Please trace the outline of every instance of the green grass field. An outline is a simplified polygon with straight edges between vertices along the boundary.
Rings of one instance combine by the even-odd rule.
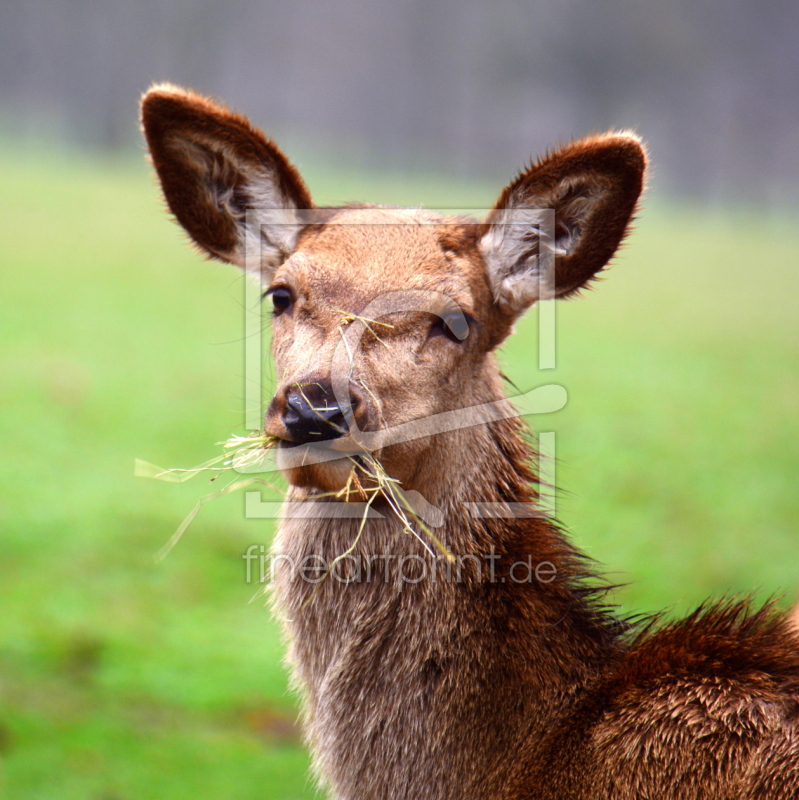
[[[243,281],[233,268],[200,260],[165,216],[155,186],[144,165],[51,156],[16,158],[0,150],[0,397],[0,497],[0,796],[18,800],[97,800],[313,797],[306,755],[292,727],[297,701],[287,690],[279,631],[245,579],[242,555],[250,544],[269,541],[271,524],[245,519],[241,495],[207,505],[178,547],[159,565],[152,558],[207,486],[203,480],[178,486],[133,478],[136,456],[167,466],[192,466],[219,453],[215,443],[243,429]],[[502,354],[507,373],[522,390],[548,381],[564,384],[570,399],[565,409],[543,420],[543,428],[557,431],[559,514],[581,547],[605,565],[613,581],[629,583],[615,597],[626,610],[684,612],[710,595],[754,591],[760,599],[779,593],[790,603],[799,592],[799,237],[788,221],[739,210],[712,214],[695,207],[662,207],[651,201],[625,251],[596,291],[558,306],[558,369],[538,374],[535,364],[535,314],[522,323]],[[349,199],[431,205],[478,206],[490,204],[501,188],[409,179],[385,180],[308,170],[309,183],[321,203]]]

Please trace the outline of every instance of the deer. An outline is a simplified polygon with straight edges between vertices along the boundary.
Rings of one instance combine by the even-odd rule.
[[[274,577],[273,601],[286,631],[291,678],[302,699],[302,721],[318,781],[338,800],[441,800],[736,799],[795,800],[799,795],[799,654],[789,618],[772,603],[756,607],[747,598],[708,602],[682,620],[625,617],[607,599],[608,584],[549,514],[471,514],[465,507],[474,500],[502,507],[537,507],[541,488],[533,445],[507,396],[495,354],[521,315],[545,297],[565,298],[589,287],[615,255],[636,214],[647,168],[646,148],[634,133],[611,132],[566,143],[524,169],[505,187],[485,219],[365,204],[316,208],[303,178],[280,149],[244,117],[194,92],[163,83],[145,92],[141,107],[142,131],[169,210],[203,255],[253,271],[267,288],[276,386],[264,415],[264,431],[277,440],[276,458],[290,485],[273,547],[284,559]],[[436,536],[450,560],[444,559],[418,525],[413,536],[385,491],[368,492],[373,475],[353,477],[366,450],[394,484],[442,513]],[[368,574],[351,568],[348,581],[312,580],[287,564],[316,559],[329,565],[345,553],[357,565],[381,553],[380,563]],[[369,496],[372,516],[289,513],[323,504],[345,509]],[[432,580],[434,565],[464,559],[458,578]],[[529,580],[512,579],[518,563],[544,567]],[[450,421],[463,411],[464,424],[425,424],[426,420]]]

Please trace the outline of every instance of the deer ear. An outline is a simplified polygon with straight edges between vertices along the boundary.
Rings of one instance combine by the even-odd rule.
[[[625,235],[643,186],[646,158],[642,145],[634,135],[624,133],[591,137],[562,148],[525,171],[506,187],[486,221],[487,228],[480,245],[497,304],[505,314],[515,318],[539,298],[568,296],[587,284],[610,260]]]
[[[299,174],[278,148],[244,118],[194,93],[169,85],[158,85],[150,89],[142,98],[141,113],[142,125],[152,159],[170,210],[199,247],[213,257],[239,265],[257,269],[276,267],[293,251],[303,218],[303,210],[312,208],[311,198]]]

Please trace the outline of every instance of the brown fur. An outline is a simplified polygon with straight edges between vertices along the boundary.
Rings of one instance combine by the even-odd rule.
[[[305,728],[319,777],[337,798],[481,798],[531,799],[656,798],[796,798],[799,794],[799,655],[786,618],[770,607],[752,613],[745,603],[710,606],[677,623],[629,624],[602,604],[602,585],[554,522],[546,518],[471,518],[463,502],[534,503],[537,496],[532,453],[519,420],[508,419],[387,444],[375,453],[388,473],[446,513],[439,535],[453,554],[465,557],[460,580],[401,580],[399,557],[439,569],[421,542],[405,533],[385,503],[376,505],[386,518],[370,523],[348,560],[352,581],[308,582],[284,567],[278,572],[275,600],[289,636],[289,662],[304,699]],[[455,409],[491,402],[507,407],[492,350],[509,332],[513,321],[536,297],[538,255],[555,248],[555,295],[573,294],[603,268],[623,238],[642,187],[646,156],[631,135],[611,134],[575,142],[528,169],[505,189],[486,223],[440,218],[427,212],[367,207],[328,209],[297,234],[292,253],[271,247],[262,267],[272,286],[291,291],[292,304],[274,319],[272,346],[280,385],[266,417],[266,431],[287,439],[282,417],[290,388],[330,379],[342,335],[355,345],[350,380],[356,421],[363,430],[380,431]],[[226,188],[208,190],[209,163],[235,187],[266,180],[265,196],[281,196],[294,208],[311,208],[307,189],[283,155],[240,117],[180,89],[156,87],[143,100],[143,124],[169,207],[199,245],[212,255],[239,262],[244,241],[239,212],[216,202]],[[406,310],[381,317],[380,341],[357,320],[342,324],[342,313],[361,314],[379,294],[410,290],[447,295],[471,318],[468,338],[459,343],[437,333],[435,312]],[[356,542],[359,520],[287,518],[280,526],[274,550],[300,563],[306,556],[323,556],[329,563]],[[293,486],[287,505],[318,503],[324,490],[342,489],[350,468],[340,460],[286,469]],[[556,209],[555,243],[505,222],[518,209],[535,221],[535,208]],[[554,579],[515,582],[511,569],[527,560],[534,565],[555,565]],[[185,156],[199,139],[214,159]],[[478,565],[496,555],[493,580]]]

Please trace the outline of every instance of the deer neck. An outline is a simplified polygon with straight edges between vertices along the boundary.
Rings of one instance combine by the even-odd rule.
[[[615,623],[589,600],[581,558],[546,517],[476,519],[466,502],[533,503],[536,497],[534,477],[528,468],[532,455],[516,421],[505,421],[442,436],[419,462],[415,484],[426,486],[426,500],[443,511],[444,525],[432,530],[458,560],[450,569],[432,544],[409,535],[387,505],[375,505],[384,518],[370,521],[358,539],[358,519],[284,519],[274,549],[286,560],[278,565],[275,586],[276,609],[283,614],[290,639],[289,660],[305,697],[305,721],[319,770],[341,798],[391,797],[404,798],[486,797],[491,795],[522,742],[538,742],[543,760],[547,736],[596,673],[617,654]],[[336,565],[325,578],[308,568],[302,576],[297,565]],[[457,475],[440,473],[441,464],[460,465]],[[295,500],[315,502],[304,490],[296,490]]]

